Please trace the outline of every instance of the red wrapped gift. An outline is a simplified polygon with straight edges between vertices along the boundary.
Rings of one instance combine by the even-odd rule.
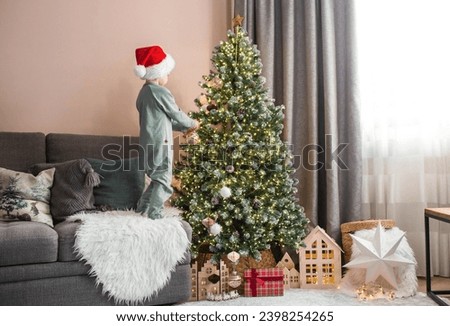
[[[283,269],[279,268],[267,268],[263,269],[248,269],[244,271],[245,286],[244,291],[244,296],[248,297],[275,296],[283,296],[284,294]]]

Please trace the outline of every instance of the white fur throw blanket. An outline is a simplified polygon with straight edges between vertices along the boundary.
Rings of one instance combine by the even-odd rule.
[[[102,284],[103,294],[113,297],[116,303],[136,304],[151,298],[166,285],[177,263],[183,259],[184,255],[190,244],[178,216],[169,217],[157,220],[153,220],[131,211],[109,211],[111,212],[83,213],[71,216],[69,220],[82,222],[76,234],[75,249],[81,259],[91,266],[90,275],[95,276],[97,285]]]
[[[417,263],[412,250],[407,241],[405,236],[401,241],[397,249],[397,253],[401,256],[415,262],[415,265],[407,265],[395,267],[394,270],[397,281],[398,289],[393,289],[391,285],[381,277],[378,278],[376,283],[387,289],[394,291],[395,296],[399,298],[412,296],[416,294],[418,285],[417,281],[416,268]],[[357,296],[356,291],[359,287],[365,283],[365,270],[356,268],[347,270],[340,284],[340,288],[343,292],[353,296]],[[384,238],[388,246],[393,245],[394,243],[403,232],[398,227],[394,227],[391,229],[386,229]],[[376,228],[356,231],[354,235],[367,240],[371,241],[374,236]],[[352,247],[352,251],[351,260],[355,259],[361,253],[359,248],[353,242]]]

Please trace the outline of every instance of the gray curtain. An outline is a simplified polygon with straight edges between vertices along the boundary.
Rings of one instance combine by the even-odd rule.
[[[267,86],[277,104],[284,104],[286,108],[284,138],[291,144],[297,167],[296,177],[300,180],[299,187],[299,199],[313,225],[320,225],[330,235],[340,242],[340,225],[344,222],[361,219],[361,203],[362,161],[356,63],[355,59],[354,0],[235,0],[234,13],[245,17],[244,25],[250,37],[260,50],[263,66],[263,74],[267,79]]]

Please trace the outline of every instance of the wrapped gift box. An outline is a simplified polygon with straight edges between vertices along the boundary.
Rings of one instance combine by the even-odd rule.
[[[244,289],[244,296],[249,297],[272,296],[283,296],[284,294],[283,269],[279,268],[266,268],[262,269],[248,269],[244,271],[245,286]]]

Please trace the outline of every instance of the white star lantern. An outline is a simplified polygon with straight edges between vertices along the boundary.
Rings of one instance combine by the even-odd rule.
[[[379,223],[372,240],[372,242],[353,235],[351,236],[354,242],[361,252],[356,258],[347,263],[344,267],[351,268],[361,268],[366,269],[365,282],[367,283],[375,281],[380,275],[391,285],[396,289],[398,289],[394,267],[397,267],[407,265],[415,265],[415,262],[398,254],[397,250],[405,234],[404,232],[390,244],[386,243],[384,240],[386,230]]]

